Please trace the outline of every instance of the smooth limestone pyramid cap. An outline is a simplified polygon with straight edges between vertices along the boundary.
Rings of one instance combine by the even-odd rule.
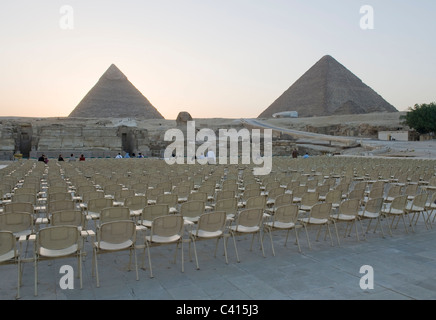
[[[99,80],[80,102],[68,117],[87,118],[135,118],[158,119],[165,119],[159,112],[149,101],[128,79],[113,63],[100,78]]]
[[[276,113],[290,111],[297,111],[299,117],[326,116],[344,114],[356,114],[378,112],[397,112],[398,110],[384,99],[371,88],[362,82],[359,78],[332,57],[328,55],[323,57],[304,74],[288,89],[265,110],[257,118],[267,118],[271,117]]]

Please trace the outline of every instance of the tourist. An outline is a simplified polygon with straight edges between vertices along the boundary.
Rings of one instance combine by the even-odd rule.
[[[309,158],[309,156],[307,152],[306,152],[304,156],[303,157],[304,159]]]
[[[123,158],[121,154],[122,153],[118,153],[116,157],[114,158],[119,159]]]
[[[76,161],[76,160],[73,154],[71,154],[69,160],[69,162],[73,162]]]
[[[138,158],[143,158],[143,157],[142,153],[139,153],[138,156]]]
[[[130,158],[130,156],[128,152],[126,152],[124,158]]]
[[[85,161],[85,157],[82,153],[80,157],[79,160],[80,161]]]
[[[298,153],[297,149],[294,149],[292,152],[292,158],[294,158],[294,159],[298,157]]]
[[[62,155],[60,154],[58,157],[58,161],[64,161],[64,159]]]
[[[45,164],[48,164],[49,160],[47,156],[45,155],[43,155],[44,159],[45,160],[43,160]]]
[[[42,154],[38,159],[38,161],[42,162],[46,161],[44,159],[45,156]]]

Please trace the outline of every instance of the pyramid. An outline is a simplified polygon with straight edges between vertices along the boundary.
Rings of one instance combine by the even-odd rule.
[[[149,101],[127,78],[113,63],[93,87],[70,114],[69,117],[90,118],[135,118],[158,119],[165,119],[159,112]]]
[[[356,114],[378,112],[399,112],[396,108],[383,99],[383,98],[356,76],[331,56],[327,55],[323,57],[314,65],[264,111],[257,118],[269,118],[276,113],[288,111],[297,111],[299,117],[325,116],[343,114]]]

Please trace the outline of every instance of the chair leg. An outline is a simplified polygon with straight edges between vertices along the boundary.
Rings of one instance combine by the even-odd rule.
[[[301,249],[298,236],[298,231],[296,227],[294,227],[295,232],[296,242],[298,246],[299,251],[301,254]]]
[[[237,249],[235,237],[234,233],[232,231],[232,235],[234,246],[237,259],[238,264],[240,261]]]
[[[310,250],[311,249],[312,249],[308,233],[307,228],[307,227],[304,223],[303,226],[305,230],[308,244]]]
[[[149,263],[150,273],[150,278],[153,278],[152,269],[151,259],[150,252],[150,246],[147,241],[147,251]],[[145,254],[145,249],[144,252]]]
[[[197,254],[196,247],[196,243],[194,238],[191,238],[191,240],[193,244],[194,252],[196,263],[197,270],[201,269],[199,267]]]
[[[99,280],[98,265],[98,261],[97,263],[98,259],[97,249],[95,246],[94,251],[94,261],[95,271],[97,287],[100,287]]]
[[[34,295],[37,296],[38,294],[37,290],[38,274],[38,259],[39,258],[35,257],[34,266]]]
[[[228,258],[227,249],[226,240],[226,236],[223,236],[224,249],[224,253],[226,262],[227,265],[228,263]]]

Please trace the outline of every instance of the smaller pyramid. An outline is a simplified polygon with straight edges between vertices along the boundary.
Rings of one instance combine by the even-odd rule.
[[[327,55],[323,57],[304,74],[288,89],[279,97],[265,110],[257,118],[267,118],[272,116],[277,113],[294,111],[298,112],[299,117],[303,117],[324,116],[346,114],[357,114],[377,112],[397,112],[398,110],[384,99],[371,88],[365,84],[355,75],[331,56]]]
[[[135,118],[158,119],[165,119],[159,112],[149,101],[127,78],[113,63],[93,87],[70,114],[69,117],[88,118]]]

